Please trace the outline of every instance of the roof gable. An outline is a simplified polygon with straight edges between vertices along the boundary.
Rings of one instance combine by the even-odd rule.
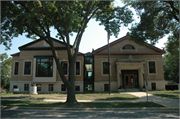
[[[45,40],[44,40],[40,38],[41,39],[36,40],[24,45],[19,47],[19,50],[50,50],[51,49],[49,45],[49,44],[46,43]],[[65,43],[53,38],[51,38],[53,41],[55,49],[64,50],[66,49],[66,47]],[[72,47],[71,45],[70,47]]]
[[[161,55],[165,53],[165,51],[151,45],[147,43],[144,44],[144,46],[142,46],[138,44],[133,41],[128,39],[129,37],[129,35],[127,35],[109,44],[110,48],[110,53],[111,55],[126,54],[131,54],[146,55],[146,54],[149,55],[158,55],[162,54]],[[108,52],[108,45],[106,45],[102,47],[94,51],[93,50],[93,55],[106,55]],[[125,46],[128,45],[134,47],[134,49],[123,49],[124,45]]]

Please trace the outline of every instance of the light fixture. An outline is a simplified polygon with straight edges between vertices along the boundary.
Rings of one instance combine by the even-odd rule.
[[[142,73],[144,76],[144,71]]]
[[[119,72],[119,75],[121,75],[121,72]]]

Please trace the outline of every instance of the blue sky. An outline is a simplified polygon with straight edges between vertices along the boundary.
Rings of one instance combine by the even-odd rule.
[[[92,50],[92,49],[96,50],[98,48],[103,46],[107,44],[107,33],[104,29],[104,26],[100,26],[99,23],[100,22],[97,22],[93,19],[92,18],[88,24],[88,26],[85,31],[82,38],[79,50],[79,52],[85,53],[93,51]],[[0,45],[1,46],[1,50],[0,52],[3,53],[7,52],[8,55],[13,54],[19,52],[18,46],[19,47],[33,41],[34,40],[25,37],[25,35],[20,36],[12,39],[12,43],[11,50],[6,51],[4,46],[2,45]],[[118,38],[116,38],[113,36],[110,37],[110,42],[114,42],[113,41],[126,35],[126,34],[129,30],[128,31],[128,27],[130,28],[131,26],[131,24],[128,25],[130,26],[126,27],[122,26],[118,36]],[[165,37],[159,40],[159,41],[155,46],[161,49],[164,49],[162,48],[166,46],[163,44],[167,42],[167,37],[169,36],[165,36]],[[51,29],[51,34],[54,39],[57,32],[55,30]],[[137,19],[137,16],[134,16],[135,21],[132,23],[139,22],[139,19]],[[72,45],[75,38],[75,34],[72,38],[71,36],[71,43]],[[119,3],[117,2],[115,2],[115,5]]]

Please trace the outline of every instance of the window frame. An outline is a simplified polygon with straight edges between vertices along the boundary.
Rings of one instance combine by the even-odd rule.
[[[81,76],[81,62],[82,61],[78,60],[77,59],[76,64],[78,62],[79,62],[79,74],[77,75],[76,72],[76,65],[75,63],[75,76],[80,76]]]
[[[127,44],[123,46],[122,49],[123,50],[135,50],[135,47],[134,46],[130,44]],[[126,46],[131,46],[131,49],[126,49]]]
[[[48,91],[54,91],[54,84],[50,84],[48,86]],[[52,90],[49,89],[51,89],[50,86],[51,85],[52,85]]]
[[[75,91],[80,91],[80,86],[75,86]],[[79,88],[76,88],[77,87]],[[77,89],[79,90],[76,90]]]
[[[31,76],[32,74],[32,61],[30,60],[25,60],[23,63],[23,75],[26,76]],[[25,72],[24,73],[25,66],[25,62],[31,62],[30,73],[31,74],[24,74]]]
[[[148,68],[147,66],[148,71],[148,75],[157,75],[157,64],[155,60],[149,60],[148,59],[147,64]],[[154,62],[155,64],[155,73],[150,73],[149,61],[150,62]]]
[[[41,91],[42,86],[41,85],[42,84],[36,84],[37,88],[37,92],[38,91]],[[38,85],[40,85],[40,89],[41,90],[38,90],[39,89]]]
[[[104,91],[109,91],[109,84],[104,84]],[[105,86],[108,86],[108,90],[106,90],[107,87]]]
[[[13,84],[13,89],[18,89],[18,87],[18,85],[14,85]],[[16,86],[17,88],[14,88]]]
[[[53,76],[54,70],[53,72],[54,67],[54,63],[53,62],[54,62],[52,57],[38,57],[37,59],[36,57],[36,61],[35,70],[36,68],[35,73],[35,77],[40,78],[44,77],[48,78],[52,78]],[[52,72],[52,76],[37,76],[37,67],[38,63],[37,62],[38,59],[40,59],[40,65],[41,63],[41,59],[52,59]]]
[[[63,84],[61,84],[61,91],[67,91],[67,89],[65,85]],[[65,90],[62,89],[66,88],[65,89]],[[63,88],[63,86],[64,86],[64,87]]]
[[[29,91],[29,84],[24,84],[24,92],[25,91]],[[26,90],[26,86],[25,85],[28,85],[28,88]]]
[[[19,61],[14,61],[13,74],[13,76],[18,76],[19,74]],[[17,62],[18,64],[17,74],[15,74],[15,68]]]
[[[67,60],[60,60],[60,66],[62,61],[63,62],[66,61],[67,63],[67,74],[65,74],[63,75],[68,76],[69,72],[69,61]]]
[[[104,74],[103,69],[103,63],[106,62],[108,63],[108,61],[102,61],[101,64],[101,75],[104,76],[109,76],[109,72],[108,74]],[[111,65],[110,66],[110,76],[111,74]],[[111,61],[109,62],[111,63]]]

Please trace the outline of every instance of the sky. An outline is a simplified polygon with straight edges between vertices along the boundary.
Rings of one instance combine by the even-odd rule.
[[[88,26],[85,30],[84,34],[83,34],[79,49],[79,52],[85,53],[90,52],[92,52],[92,49],[96,50],[97,49],[105,45],[107,45],[107,33],[104,29],[104,26],[100,26],[99,23],[101,22],[96,22],[95,19],[91,19],[89,23],[88,22]],[[17,37],[12,39],[12,45],[10,50],[5,50],[5,47],[2,45],[0,45],[1,49],[0,52],[1,54],[6,52],[10,58],[10,55],[15,53],[20,52],[18,48],[19,47],[33,41],[32,39],[26,38],[26,36],[24,35],[21,36],[21,35]],[[116,38],[113,36],[110,37],[110,43],[124,36],[130,31],[127,29],[131,27],[131,24],[129,24],[128,27],[121,26],[120,31],[118,37]],[[161,49],[164,49],[162,48],[166,46],[163,44],[167,42],[167,37],[169,36],[165,36],[165,37],[159,40],[156,44],[155,46]],[[51,37],[56,38],[55,36],[57,32],[53,29],[51,29]],[[139,20],[135,14],[134,13],[134,17],[135,21],[132,23],[139,22]],[[71,37],[71,43],[72,45],[75,38],[75,35]],[[115,5],[120,4],[116,0]]]

